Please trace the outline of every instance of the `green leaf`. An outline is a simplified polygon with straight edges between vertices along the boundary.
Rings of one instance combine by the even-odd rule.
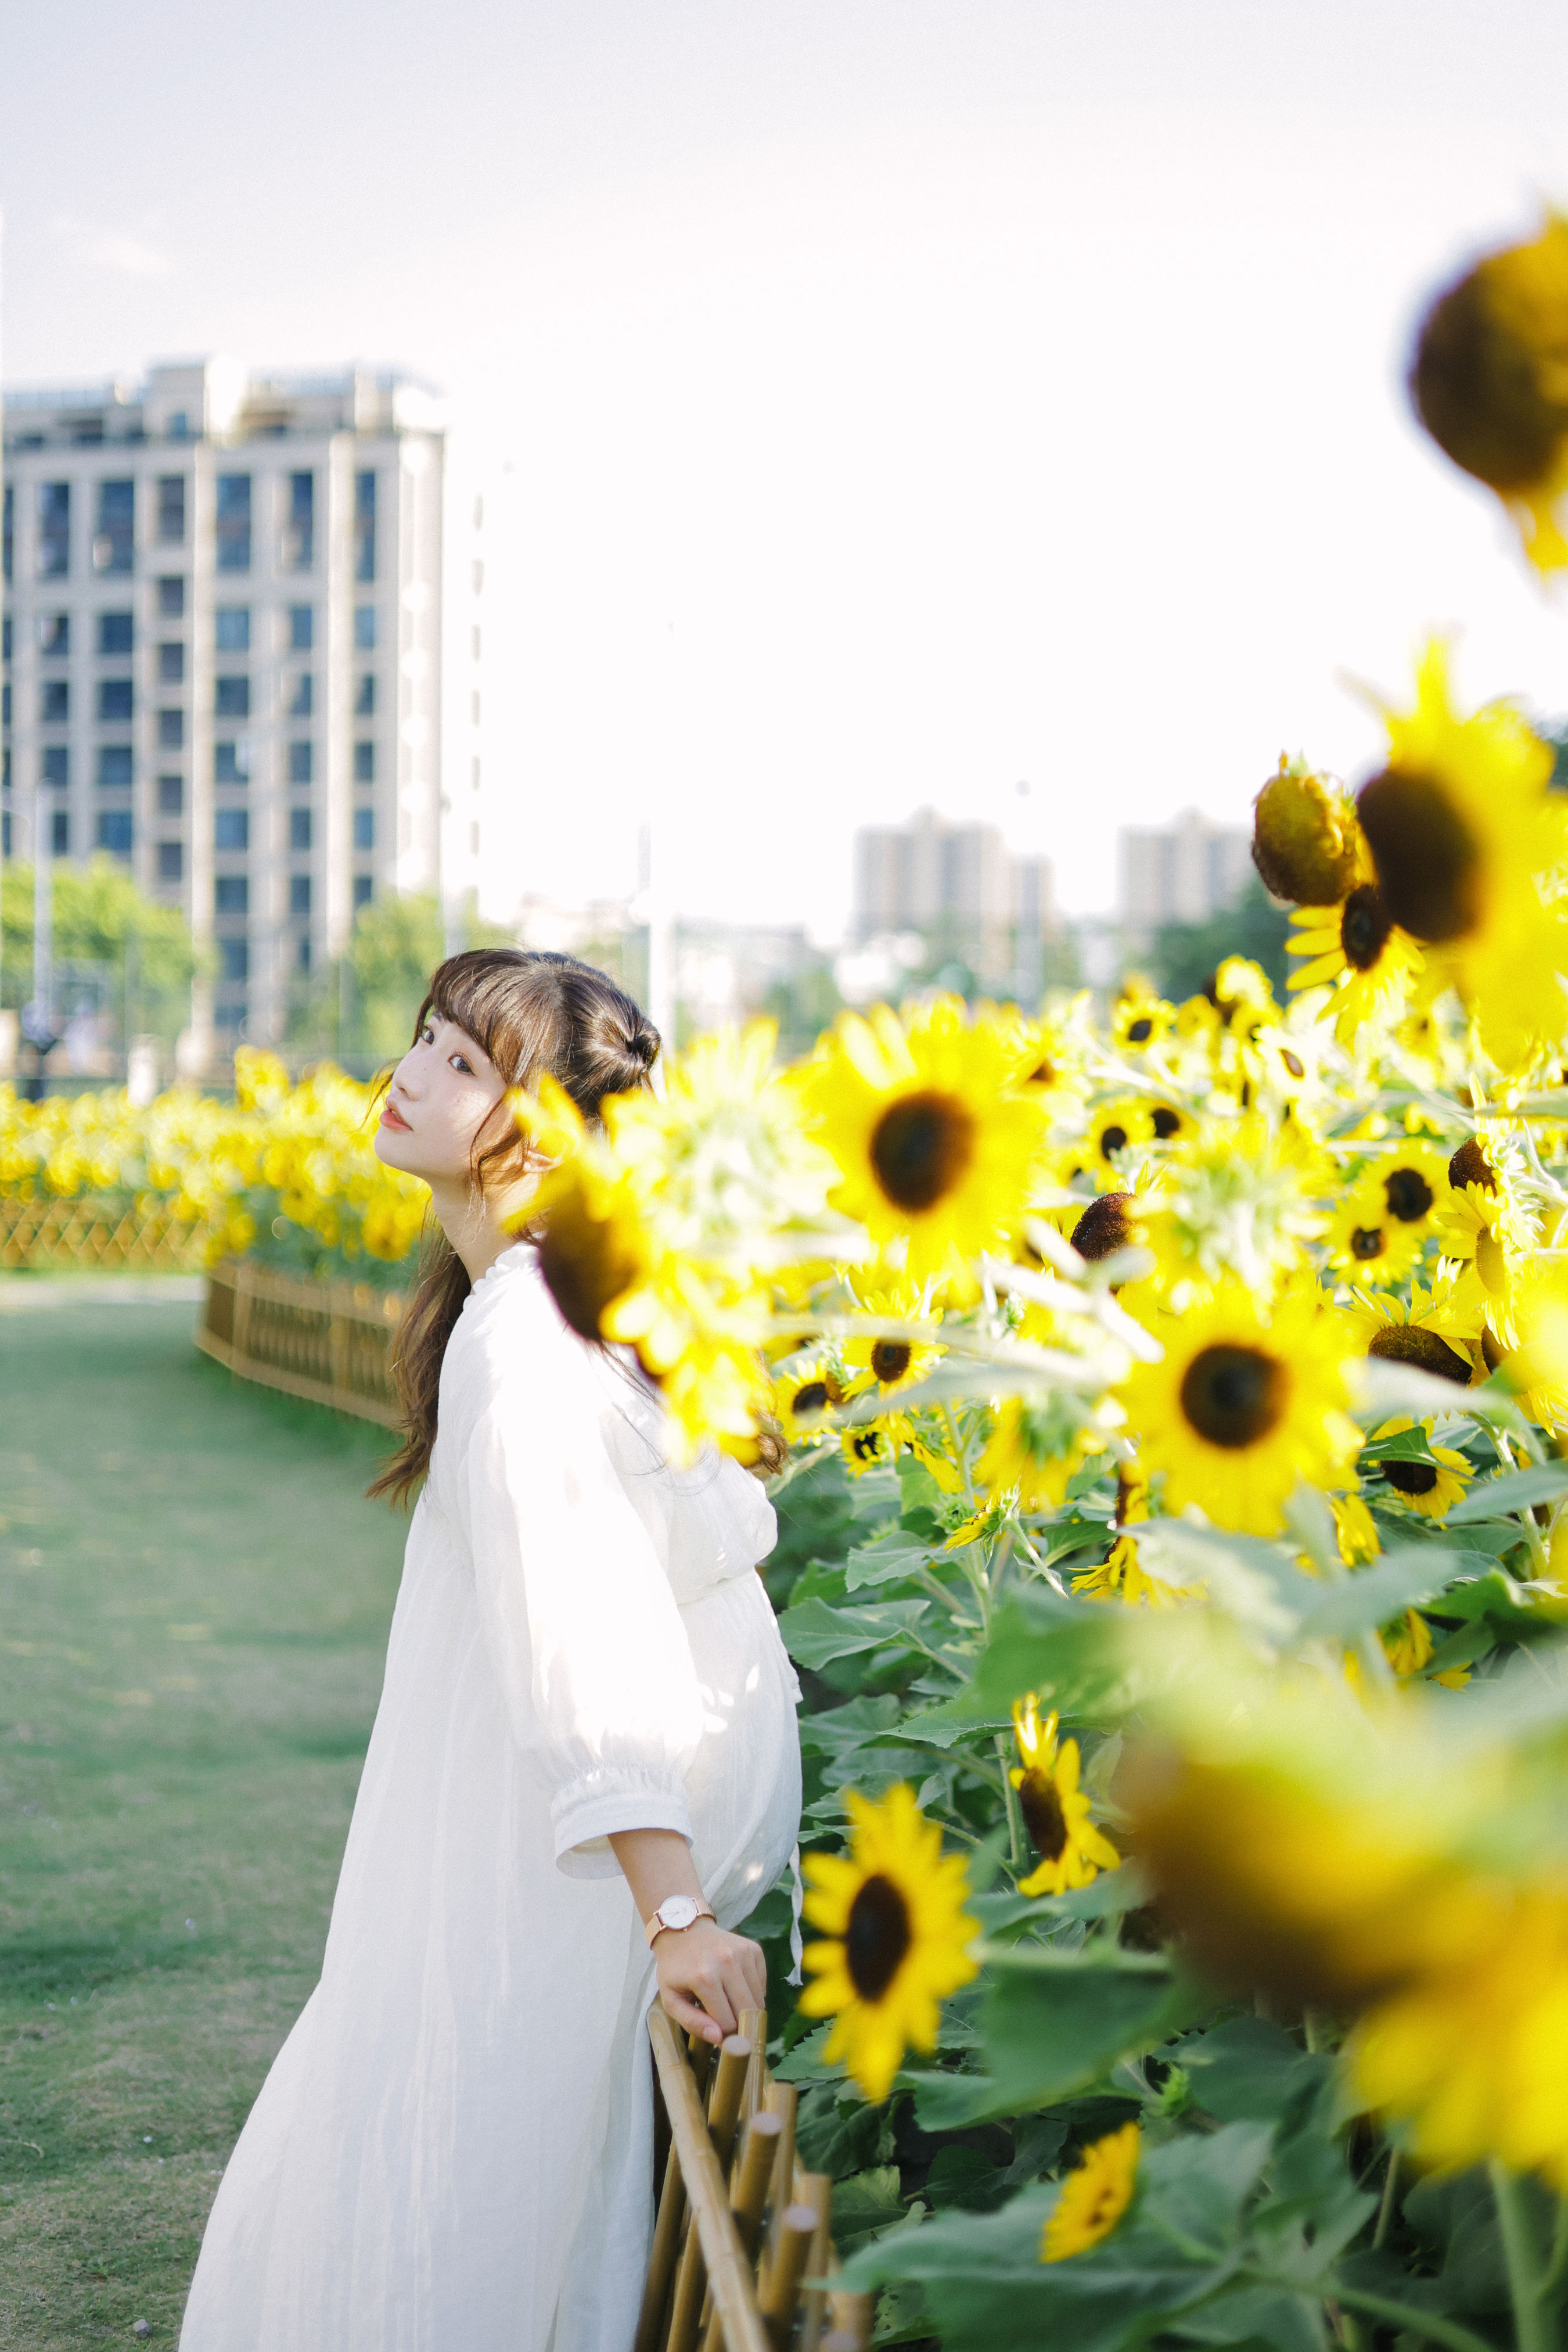
[[[1454,1619],[1463,1623],[1489,1622],[1508,1630],[1537,1629],[1561,1621],[1563,1603],[1559,1593],[1534,1583],[1521,1583],[1500,1569],[1495,1568],[1445,1592],[1435,1613],[1446,1620]]]
[[[1030,1944],[987,1951],[989,1987],[980,2017],[987,2064],[1004,2113],[1020,2113],[1053,2104],[1103,2081],[1118,2061],[1148,2049],[1192,2021],[1212,1998],[1161,1960],[1096,1944],[1076,1953]]]
[[[1239,2121],[1227,2124],[1209,2137],[1187,2133],[1146,2152],[1140,2167],[1140,2200],[1149,2221],[1215,2252],[1240,2237],[1243,2209],[1258,2185],[1270,2152],[1274,2131],[1270,2124]]]
[[[1520,1512],[1568,1492],[1568,1464],[1553,1463],[1506,1474],[1478,1485],[1446,1514],[1446,1526],[1458,1526]]]
[[[977,1664],[971,1704],[977,1715],[1005,1716],[1012,1702],[1031,1690],[1039,1694],[1042,1706],[1051,1706],[1073,1722],[1115,1724],[1134,1701],[1141,1676],[1124,1640],[1119,1612],[1093,1602],[1066,1601],[1043,1585],[1032,1585],[1009,1602],[995,1617],[990,1641]]]
[[[1313,1605],[1302,1615],[1300,1630],[1302,1638],[1343,1639],[1356,1633],[1372,1630],[1445,1590],[1457,1572],[1456,1557],[1437,1544],[1406,1546],[1340,1581],[1316,1587]]]
[[[834,2243],[841,2256],[908,2218],[901,2195],[899,2169],[895,2163],[861,2172],[834,2183],[832,2197],[832,2232]]]
[[[926,1615],[930,1603],[916,1600],[885,1602],[864,1608],[834,1607],[816,1598],[784,1612],[779,1620],[780,1633],[792,1658],[814,1669],[839,1658],[873,1650],[900,1639]]]
[[[925,1567],[930,1558],[930,1547],[895,1528],[885,1530],[868,1543],[852,1549],[846,1565],[846,1584],[852,1590],[905,1580]]]
[[[1277,2023],[1253,2016],[1240,2016],[1180,2042],[1176,2061],[1190,2073],[1194,2102],[1222,2123],[1243,2121],[1277,2123],[1286,2113],[1333,2079],[1333,2063],[1329,2058],[1306,2052]]]

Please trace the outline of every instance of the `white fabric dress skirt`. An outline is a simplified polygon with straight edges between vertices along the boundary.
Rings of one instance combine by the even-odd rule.
[[[798,1834],[800,1792],[795,1680],[756,1567],[775,1540],[773,1510],[754,1478],[716,1456],[675,1473],[664,1458],[660,1409],[634,1377],[564,1326],[526,1244],[509,1250],[473,1290],[445,1354],[431,1474],[412,1523],[379,1707],[352,1819],[319,1981],[274,2064],[228,2164],[205,2233],[181,2335],[182,2352],[621,2352],[632,2345],[651,2227],[652,2078],[643,2016],[653,1991],[652,1957],[607,1834],[646,1826],[683,1832],[720,1922],[736,1927],[781,1874]]]

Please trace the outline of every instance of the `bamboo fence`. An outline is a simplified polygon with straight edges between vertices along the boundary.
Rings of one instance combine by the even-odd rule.
[[[404,1301],[400,1294],[381,1293],[368,1286],[319,1283],[276,1272],[244,1258],[229,1258],[211,1268],[196,1341],[197,1347],[241,1378],[391,1427],[402,1419],[392,1361],[395,1337]]]
[[[163,1212],[89,1197],[59,1198],[47,1193],[31,1198],[0,1197],[0,1268],[42,1271],[127,1272],[201,1272],[208,1235],[204,1225],[182,1223]]]

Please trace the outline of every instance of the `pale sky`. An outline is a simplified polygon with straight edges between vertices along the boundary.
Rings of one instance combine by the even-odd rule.
[[[493,511],[513,523],[516,591],[492,612],[488,650],[502,809],[495,894],[609,895],[630,887],[638,823],[660,824],[682,912],[838,927],[848,907],[852,826],[936,807],[1003,821],[1018,846],[1048,851],[1070,909],[1111,904],[1116,829],[1196,805],[1237,822],[1283,747],[1357,778],[1375,757],[1378,731],[1345,674],[1404,695],[1427,628],[1457,632],[1460,688],[1568,713],[1568,606],[1542,596],[1487,496],[1455,474],[1407,421],[1401,378],[1420,301],[1474,249],[1531,227],[1543,197],[1568,199],[1568,10],[1553,0],[276,0],[263,12],[179,0],[30,7],[0,0],[5,380],[65,383],[209,349],[296,368],[393,361],[440,383],[471,446],[511,468]]]

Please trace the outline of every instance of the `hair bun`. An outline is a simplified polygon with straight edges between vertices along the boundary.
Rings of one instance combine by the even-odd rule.
[[[640,1023],[627,1042],[627,1049],[631,1056],[640,1064],[645,1072],[651,1070],[662,1049],[662,1040],[658,1032],[646,1021]]]

